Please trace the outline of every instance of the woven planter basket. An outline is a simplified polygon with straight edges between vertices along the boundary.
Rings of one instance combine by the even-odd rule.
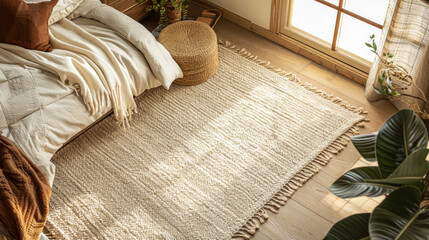
[[[174,83],[182,85],[195,85],[203,82],[207,80],[217,72],[219,62],[217,38],[215,32],[207,25],[203,23],[194,21],[182,21],[170,25],[162,30],[158,38],[159,42],[163,44],[183,71],[184,77],[174,81]]]

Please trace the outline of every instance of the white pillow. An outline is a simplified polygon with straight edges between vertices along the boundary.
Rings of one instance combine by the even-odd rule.
[[[52,13],[48,21],[48,25],[51,25],[66,17],[78,7],[84,0],[59,0],[58,2],[53,9]]]

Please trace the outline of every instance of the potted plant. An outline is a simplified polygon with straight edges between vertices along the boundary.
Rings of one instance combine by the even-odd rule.
[[[370,213],[355,214],[337,222],[330,230],[324,239],[329,240],[345,239],[349,240],[360,239],[428,239],[429,233],[429,195],[428,191],[429,183],[429,163],[426,159],[429,153],[428,144],[428,134],[423,123],[412,110],[406,109],[398,112],[386,121],[379,132],[365,135],[359,135],[352,138],[352,142],[362,157],[369,161],[376,161],[378,166],[361,167],[350,170],[344,174],[329,187],[330,191],[340,198],[350,198],[362,196],[373,197],[385,195],[385,199]]]
[[[160,15],[159,24],[166,24],[178,21],[183,17],[187,17],[187,11],[189,4],[189,0],[152,0],[152,4],[148,7],[147,11],[152,11],[159,12]]]

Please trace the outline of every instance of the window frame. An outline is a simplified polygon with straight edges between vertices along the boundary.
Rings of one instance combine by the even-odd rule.
[[[337,49],[338,34],[340,30],[341,14],[346,14],[350,16],[377,28],[382,29],[383,25],[377,23],[370,20],[342,7],[344,0],[339,0],[339,7],[333,4],[324,0],[313,0],[325,6],[335,10],[337,13],[333,39],[331,44],[318,38],[291,25],[291,15],[293,0],[280,0],[280,15],[278,32],[292,38],[313,48],[345,63],[366,73],[368,73],[372,63],[369,61],[343,49]]]

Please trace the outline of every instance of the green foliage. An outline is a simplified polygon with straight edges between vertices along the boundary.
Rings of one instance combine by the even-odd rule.
[[[374,148],[378,132],[373,133],[364,135],[358,135],[356,136],[351,139],[353,144],[361,155],[363,157],[368,161],[372,161],[370,162],[376,161],[376,159],[375,148]]]
[[[148,6],[147,11],[152,11],[159,12],[160,14],[160,18],[159,23],[162,24],[168,23],[168,18],[166,14],[166,4],[170,3],[172,7],[176,10],[178,10],[182,9],[182,17],[186,17],[188,12],[189,2],[189,0],[152,0],[152,4]],[[140,2],[145,1],[143,0],[136,0]]]
[[[334,225],[324,239],[325,240],[337,240],[341,239],[354,240],[359,240],[364,239],[369,237],[369,232],[368,225],[370,217],[370,213],[364,213],[352,215],[341,220]]]
[[[426,239],[429,234],[429,212],[426,200],[429,200],[429,163],[426,159],[429,151],[426,147],[428,142],[428,135],[424,124],[412,110],[401,110],[386,121],[379,132],[370,134],[353,137],[352,141],[361,155],[369,161],[377,161],[378,166],[362,167],[350,170],[334,182],[330,187],[330,191],[339,197],[346,198],[365,196],[374,197],[382,195],[387,195],[386,199],[371,213],[368,221],[368,215],[354,215],[338,222],[330,230],[325,239]]]
[[[387,120],[378,133],[357,136],[352,138],[352,141],[362,156],[370,160],[376,160],[379,166],[356,168],[347,172],[332,184],[330,190],[339,197],[348,198],[362,196],[369,196],[374,197],[387,194],[404,185],[413,184],[422,180],[425,173],[429,171],[429,162],[425,161],[425,157],[428,153],[425,147],[427,146],[428,136],[426,129],[423,123],[413,111],[409,110],[401,110]]]
[[[423,123],[413,111],[409,110],[402,110],[393,115],[392,117],[387,120],[380,130],[377,137],[375,147],[377,161],[379,166],[381,175],[384,177],[388,177],[410,154],[418,149],[426,147],[428,143],[428,134]]]
[[[385,179],[373,179],[370,183],[391,184],[397,184],[402,185],[409,184],[413,184],[422,180],[422,176],[424,176],[429,170],[429,161],[426,161],[426,157],[429,152],[429,150],[425,148],[421,148],[413,152]]]
[[[373,87],[377,94],[384,95],[387,97],[397,96],[401,94],[396,90],[396,87],[391,79],[386,73],[385,71],[380,71],[380,73],[377,80],[378,82],[378,86],[374,85]],[[365,43],[366,46],[370,48],[370,51],[377,55],[385,65],[389,66],[393,65],[393,59],[394,55],[391,52],[383,53],[382,54],[383,57],[379,56],[377,52],[378,48],[376,43],[375,42],[375,36],[371,34],[370,38],[371,42],[369,43]]]
[[[367,180],[382,180],[378,167],[359,167],[351,170],[347,172],[334,182],[329,188],[332,193],[339,197],[344,198],[350,198],[362,196],[366,196],[375,197],[387,194],[398,188],[394,185],[383,184],[369,183],[368,184]]]
[[[369,230],[371,238],[376,239],[428,239],[429,233],[429,211],[428,206],[420,207],[421,197],[421,189],[414,187],[405,187],[392,192],[380,205],[376,207],[370,217],[369,224]]]

